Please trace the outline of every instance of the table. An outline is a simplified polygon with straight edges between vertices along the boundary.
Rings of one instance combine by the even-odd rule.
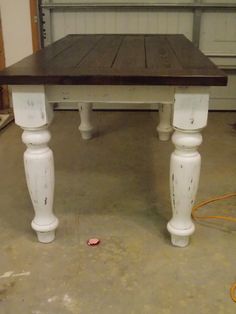
[[[48,243],[54,240],[58,221],[53,211],[54,187],[54,170],[53,153],[48,144],[51,136],[48,129],[53,117],[53,102],[77,102],[81,119],[79,129],[84,140],[92,138],[93,128],[90,115],[94,102],[107,102],[159,104],[160,123],[157,127],[160,141],[167,141],[174,129],[172,139],[175,149],[171,156],[170,167],[170,192],[173,215],[167,226],[173,246],[185,247],[189,242],[189,237],[194,231],[194,225],[191,219],[191,210],[194,203],[199,181],[201,158],[197,150],[202,141],[201,131],[207,124],[208,109],[210,86],[222,86],[227,84],[227,76],[220,70],[183,35],[69,35],[0,72],[0,84],[6,84],[11,85],[15,122],[24,130],[22,138],[27,147],[24,156],[24,162],[27,184],[35,212],[35,216],[32,222],[32,228],[36,231],[39,242]]]

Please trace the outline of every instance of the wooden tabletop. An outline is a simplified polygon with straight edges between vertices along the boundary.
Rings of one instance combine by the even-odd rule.
[[[227,76],[220,70],[183,35],[69,35],[0,72],[0,84],[19,84],[23,85],[34,84],[48,84],[73,85],[77,84],[90,85],[202,85],[207,86],[227,84]]]

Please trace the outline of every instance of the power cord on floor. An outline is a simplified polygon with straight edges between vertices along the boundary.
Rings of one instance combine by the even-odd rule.
[[[231,194],[227,194],[220,196],[218,196],[202,202],[198,204],[192,208],[192,218],[195,220],[215,219],[220,219],[229,221],[236,222],[236,217],[226,216],[218,216],[220,215],[214,216],[200,216],[196,215],[196,211],[200,208],[208,204],[213,202],[230,198],[236,196],[236,193],[229,193]],[[231,286],[230,291],[230,295],[233,301],[236,302],[236,283],[235,283]]]

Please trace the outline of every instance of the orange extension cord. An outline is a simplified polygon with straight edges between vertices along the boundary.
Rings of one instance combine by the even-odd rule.
[[[192,216],[194,220],[216,219],[219,219],[236,222],[236,217],[226,216],[200,216],[196,215],[196,211],[200,208],[208,204],[213,202],[230,198],[236,196],[236,193],[229,193],[231,194],[227,194],[210,199],[202,202],[198,204],[192,208]],[[236,302],[236,283],[235,283],[231,286],[230,291],[230,295],[233,301]]]

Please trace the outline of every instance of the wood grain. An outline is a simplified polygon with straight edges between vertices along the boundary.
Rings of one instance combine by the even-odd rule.
[[[227,85],[227,76],[220,70],[200,51],[183,35],[69,35],[54,43],[40,51],[26,58],[12,66],[0,72],[0,84],[57,84],[74,85],[78,84],[85,85],[181,85],[200,85],[205,86],[220,85]]]

